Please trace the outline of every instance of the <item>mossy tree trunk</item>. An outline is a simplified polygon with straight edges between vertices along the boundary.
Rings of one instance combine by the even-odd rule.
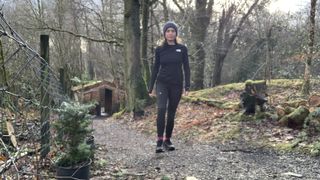
[[[141,1],[142,5],[141,7],[142,9],[142,26],[141,45],[141,56],[142,62],[144,69],[143,73],[145,82],[149,82],[150,80],[150,71],[148,59],[147,55],[148,43],[148,26],[149,14],[150,0],[143,0]]]
[[[140,57],[140,18],[139,20],[140,7],[139,0],[124,0],[125,9],[124,18],[124,34],[125,42],[124,46],[125,64],[126,68],[125,73],[126,95],[127,95],[126,99],[127,103],[127,111],[131,112],[140,111],[142,106],[139,106],[140,102],[147,99],[148,97],[146,85],[142,77]]]

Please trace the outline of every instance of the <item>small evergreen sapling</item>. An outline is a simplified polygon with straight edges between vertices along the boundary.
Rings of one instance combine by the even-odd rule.
[[[54,124],[56,132],[56,142],[59,148],[58,156],[56,162],[56,166],[69,167],[74,167],[82,164],[83,163],[88,162],[93,153],[89,146],[86,142],[86,138],[90,136],[92,131],[90,127],[90,123],[91,124],[88,112],[92,105],[82,105],[77,103],[71,102],[63,102],[59,111],[59,118]]]

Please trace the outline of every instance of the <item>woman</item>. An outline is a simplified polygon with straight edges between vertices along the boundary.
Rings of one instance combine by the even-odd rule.
[[[164,152],[164,148],[170,151],[176,150],[171,141],[171,138],[174,125],[174,121],[176,110],[182,95],[183,89],[183,74],[182,67],[183,65],[184,75],[185,80],[184,87],[185,94],[186,96],[190,86],[190,72],[187,48],[183,45],[178,43],[177,40],[178,30],[177,25],[173,22],[167,22],[163,28],[164,40],[161,46],[157,47],[155,51],[155,61],[150,83],[149,90],[149,95],[153,96],[152,92],[155,81],[156,83],[157,109],[157,131],[158,137],[156,149],[156,153]],[[167,113],[167,120],[165,123],[165,116]]]

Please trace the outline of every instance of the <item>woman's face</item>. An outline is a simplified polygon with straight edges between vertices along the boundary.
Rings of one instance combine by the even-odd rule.
[[[176,38],[176,32],[174,28],[168,28],[165,33],[165,39],[168,41],[174,41]]]

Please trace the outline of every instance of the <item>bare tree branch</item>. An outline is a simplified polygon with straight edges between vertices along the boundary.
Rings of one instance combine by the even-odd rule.
[[[241,29],[243,24],[248,17],[251,13],[255,7],[256,7],[259,2],[259,0],[255,0],[255,1],[251,6],[247,12],[241,19],[238,25],[236,30],[232,33],[232,37],[231,35],[228,45],[229,46],[231,46],[233,42],[238,34],[238,33]]]
[[[207,9],[206,7],[207,11],[207,15],[212,15],[213,6],[214,2],[214,0],[209,0],[208,4],[207,5]]]
[[[46,30],[50,30],[52,31],[66,33],[71,35],[75,37],[83,38],[94,42],[98,42],[105,43],[114,44],[116,46],[123,47],[123,43],[118,41],[122,41],[122,39],[116,40],[99,39],[98,39],[81,34],[78,34],[71,31],[57,28],[46,26],[48,27],[40,28],[26,28],[29,29],[33,29]]]
[[[178,0],[173,0],[174,3],[182,13],[186,12],[184,10],[177,1]]]
[[[149,3],[151,7],[156,1],[157,3],[157,0],[153,0]]]
[[[169,19],[168,11],[167,6],[167,1],[166,0],[162,0],[164,1],[160,2],[163,7],[164,19],[166,21],[170,20]]]

